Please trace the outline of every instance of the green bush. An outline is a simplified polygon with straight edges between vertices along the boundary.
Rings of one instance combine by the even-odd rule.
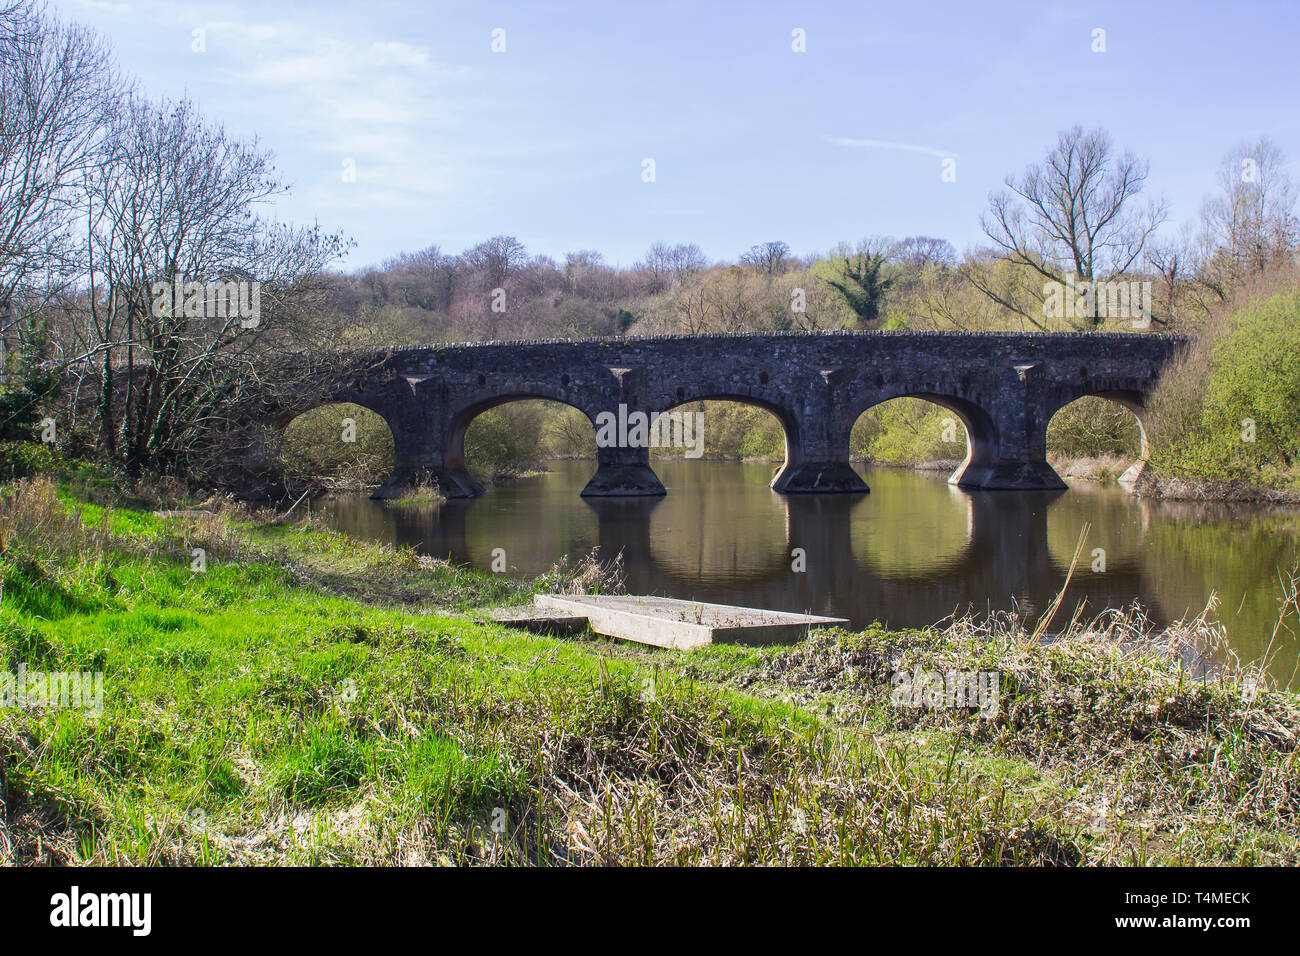
[[[1163,472],[1215,479],[1239,480],[1272,485],[1295,485],[1300,461],[1300,289],[1292,289],[1236,311],[1209,351],[1208,361],[1192,359],[1166,375],[1155,397],[1156,423],[1152,437],[1152,462]]]
[[[544,402],[543,407],[542,447],[548,457],[578,457],[595,459],[597,450],[595,431],[591,422],[584,413],[573,407],[555,402]]]
[[[292,475],[314,478],[346,478],[371,483],[379,481],[392,469],[394,457],[393,437],[384,419],[366,408],[350,403],[338,403],[319,407],[297,417],[285,429],[283,444],[285,465]],[[345,431],[346,419],[352,419],[355,431]]]
[[[707,459],[737,460],[747,458],[783,459],[785,449],[784,431],[778,418],[763,407],[730,400],[710,400],[689,403],[672,410],[678,414],[694,416],[697,412],[703,415],[703,445],[702,456]],[[684,455],[688,449],[668,447],[650,450],[653,457],[676,458]]]
[[[68,464],[59,453],[50,445],[29,441],[0,441],[0,481],[10,481],[42,474],[62,475],[66,470]]]
[[[1070,404],[1058,411],[1049,424],[1047,435],[1048,451],[1076,457],[1098,457],[1109,454],[1125,457],[1138,457],[1141,452],[1141,440],[1138,422],[1135,415],[1128,409],[1116,402],[1095,396],[1088,396]]]
[[[488,410],[474,419],[467,430],[464,442],[464,454],[467,467],[475,473],[489,477],[502,472],[525,469],[547,455],[543,439],[543,429],[546,412],[541,401],[514,402]]]
[[[850,450],[853,457],[893,464],[910,464],[944,459],[963,458],[966,453],[966,433],[954,412],[923,399],[900,398],[883,403],[865,412],[855,424],[850,437]]]
[[[1273,297],[1235,315],[1228,335],[1217,343],[1212,354],[1212,368],[1207,397],[1206,418],[1213,441],[1227,457],[1240,460],[1261,475],[1268,467],[1292,468],[1300,457],[1300,289]],[[1254,441],[1250,441],[1249,423],[1254,422]]]
[[[743,433],[740,443],[739,451],[742,458],[781,459],[785,453],[785,440],[784,431],[774,416],[764,415],[762,419],[754,424]]]

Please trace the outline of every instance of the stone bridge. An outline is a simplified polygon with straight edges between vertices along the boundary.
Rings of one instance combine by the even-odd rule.
[[[1084,396],[1099,395],[1119,402],[1141,416],[1163,369],[1189,341],[1183,337],[1142,333],[1092,334],[826,332],[745,334],[491,343],[404,348],[356,354],[355,372],[340,376],[327,389],[330,400],[356,403],[379,414],[390,426],[395,444],[395,469],[378,496],[393,496],[422,475],[436,479],[447,497],[472,497],[484,490],[465,467],[464,437],[473,418],[492,407],[520,399],[548,399],[574,406],[596,425],[601,412],[617,415],[620,406],[652,415],[705,399],[732,400],[763,407],[777,416],[785,432],[786,460],[771,486],[782,493],[865,492],[867,486],[849,464],[849,434],[859,415],[876,405],[902,396],[926,399],[950,410],[966,426],[968,455],[949,480],[965,489],[1040,490],[1065,487],[1046,459],[1046,429],[1055,411]],[[586,496],[664,495],[665,489],[650,466],[648,447],[599,447],[597,471],[582,493]],[[272,408],[273,419],[284,424],[306,408]]]

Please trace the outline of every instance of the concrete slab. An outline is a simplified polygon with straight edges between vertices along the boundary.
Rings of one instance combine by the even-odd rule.
[[[480,622],[491,622],[551,634],[564,634],[575,633],[587,627],[587,616],[583,614],[576,614],[563,611],[550,610],[535,606],[512,606],[482,609],[474,613],[475,619]]]
[[[666,648],[687,649],[717,642],[754,643],[793,642],[804,638],[813,626],[844,626],[849,622],[845,619],[648,596],[566,595],[541,594],[533,596],[535,607],[549,611],[586,616],[592,630],[605,635]]]

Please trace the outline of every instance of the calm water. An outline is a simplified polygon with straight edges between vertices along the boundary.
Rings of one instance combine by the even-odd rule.
[[[1243,659],[1258,659],[1267,645],[1278,615],[1279,581],[1300,555],[1300,513],[1236,506],[1137,501],[1117,488],[1078,483],[1062,493],[972,493],[953,488],[940,478],[893,470],[864,470],[870,495],[780,496],[767,487],[772,465],[698,461],[655,463],[669,494],[659,499],[581,499],[579,492],[595,469],[592,461],[559,461],[543,476],[500,485],[478,499],[419,509],[399,509],[358,496],[336,498],[326,506],[332,522],[339,530],[487,569],[495,548],[504,548],[511,570],[528,576],[546,570],[561,554],[581,555],[598,545],[606,557],[623,551],[629,592],[849,617],[857,626],[878,620],[894,626],[926,626],[956,610],[1019,608],[1035,615],[1051,601],[1064,581],[1082,524],[1091,524],[1084,556],[1067,593],[1063,617],[1083,600],[1093,610],[1139,601],[1159,623],[1200,611],[1213,592],[1235,649]],[[1296,687],[1297,636],[1284,628],[1272,672]],[[806,572],[792,572],[792,550],[804,549]],[[1091,570],[1095,548],[1105,549],[1105,571]]]

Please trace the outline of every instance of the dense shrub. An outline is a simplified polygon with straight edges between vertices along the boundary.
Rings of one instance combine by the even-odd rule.
[[[966,453],[966,433],[953,411],[921,399],[902,398],[886,402],[866,411],[855,424],[849,441],[852,457],[892,464],[906,464],[964,457]]]
[[[1234,313],[1204,351],[1192,355],[1164,376],[1154,400],[1153,463],[1167,473],[1280,485],[1295,485],[1300,461],[1300,289],[1291,289],[1248,304]]]
[[[61,474],[66,468],[66,462],[50,445],[28,441],[0,441],[0,481],[8,481],[35,476],[39,474]]]
[[[1137,417],[1128,409],[1116,402],[1095,396],[1088,396],[1070,404],[1058,411],[1049,424],[1047,435],[1048,451],[1074,457],[1098,457],[1109,454],[1132,458],[1141,455],[1141,439]]]
[[[496,407],[479,415],[468,428],[464,442],[465,462],[472,472],[488,477],[501,472],[524,469],[547,456],[543,441],[543,433],[546,410],[542,403],[537,401],[520,401]]]
[[[393,436],[383,418],[366,408],[350,403],[340,403],[322,406],[296,417],[285,430],[283,441],[284,462],[289,473],[298,477],[355,482],[371,484],[381,481],[392,469],[394,456]]]
[[[784,431],[779,420],[774,414],[759,406],[729,401],[707,401],[683,406],[678,410],[684,413],[702,412],[704,431],[703,457],[715,459],[769,458],[779,460],[784,457],[785,449]],[[679,457],[685,451],[681,449],[665,449],[662,454]]]
[[[1206,420],[1212,436],[1225,455],[1242,460],[1259,472],[1270,466],[1292,469],[1300,455],[1300,289],[1277,295],[1236,315],[1227,336],[1214,347],[1207,399]],[[1250,423],[1254,422],[1254,441],[1250,441]]]

